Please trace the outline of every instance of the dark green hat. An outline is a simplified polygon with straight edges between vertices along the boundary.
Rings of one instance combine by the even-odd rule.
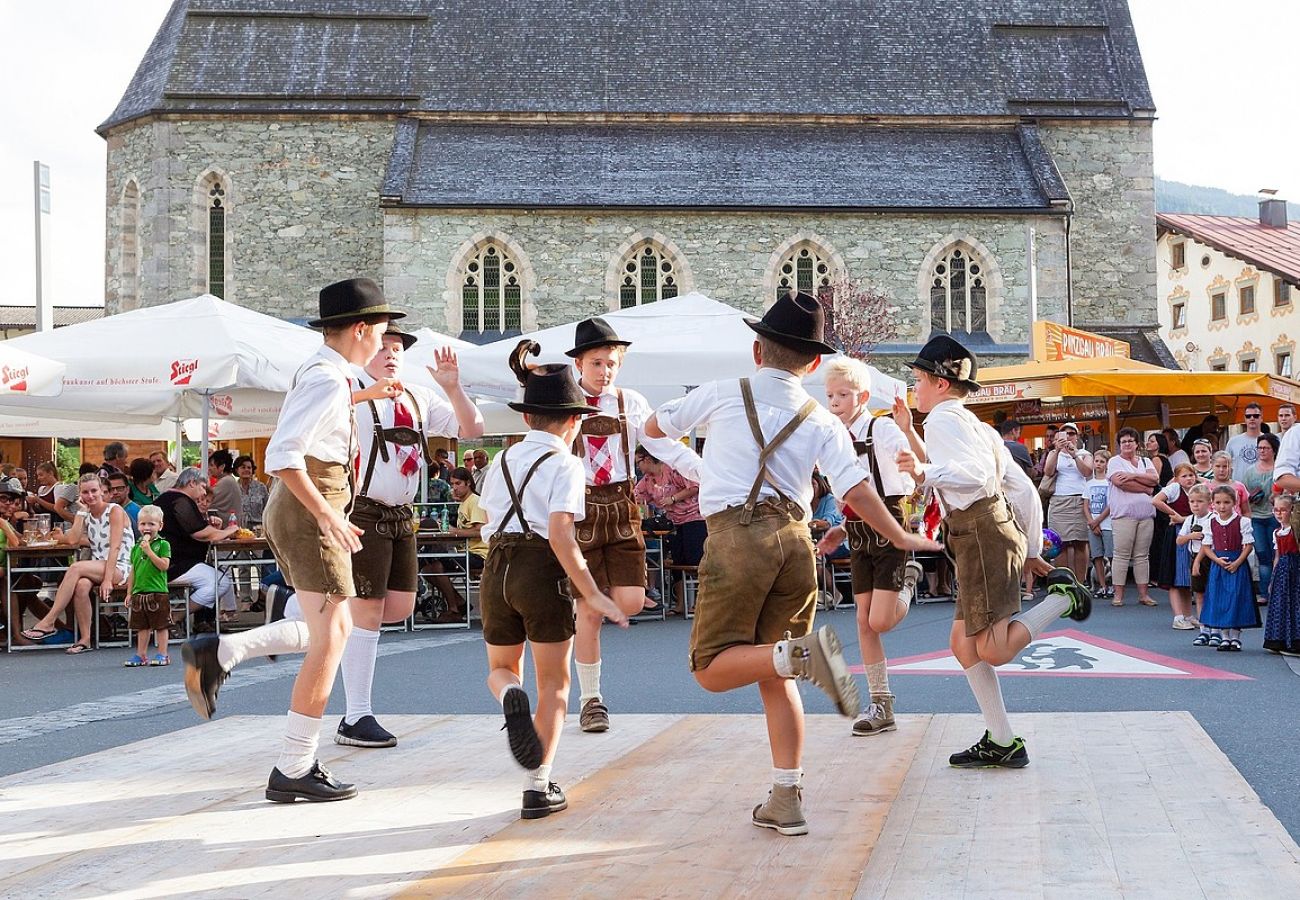
[[[380,288],[373,280],[366,278],[356,278],[341,281],[328,285],[319,292],[319,318],[309,321],[308,325],[316,329],[329,325],[350,323],[370,316],[386,316],[391,320],[403,318],[406,314],[389,306]]]

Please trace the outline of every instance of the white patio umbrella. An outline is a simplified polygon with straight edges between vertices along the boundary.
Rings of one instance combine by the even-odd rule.
[[[201,418],[205,464],[210,417],[273,424],[295,371],[322,343],[319,333],[206,295],[161,306],[136,310],[48,332],[22,336],[7,343],[21,350],[61,361],[66,367],[59,396],[52,398],[0,397],[0,415],[62,418],[136,425],[158,425],[169,421],[177,433],[185,419]]]
[[[7,341],[0,344],[0,395],[11,396],[55,396],[62,390],[61,380],[66,370],[65,363],[22,350]]]
[[[633,342],[619,377],[619,384],[642,392],[653,406],[667,401],[706,381],[747,376],[755,371],[751,348],[756,334],[744,323],[751,315],[698,293],[604,314],[621,338]],[[479,347],[469,346],[458,351],[463,384],[472,396],[503,400],[515,398],[517,387],[506,360],[520,338],[510,338]],[[572,362],[563,353],[573,346],[576,322],[547,328],[525,336],[542,344],[541,361]],[[872,368],[872,409],[889,409],[896,395],[905,393],[904,383]],[[521,418],[506,409],[481,404],[489,432],[497,433],[513,424],[515,432],[525,429]],[[816,372],[806,380],[811,394],[821,400],[822,378]],[[410,353],[417,355],[418,343]]]

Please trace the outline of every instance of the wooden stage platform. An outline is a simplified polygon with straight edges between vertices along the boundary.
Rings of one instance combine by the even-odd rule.
[[[325,744],[321,758],[341,776],[362,786],[360,798],[335,804],[281,806],[264,802],[262,788],[278,747],[281,717],[235,717],[0,780],[0,894],[7,897],[486,897],[569,898],[716,897],[1171,897],[1300,897],[1300,850],[1191,716],[1178,712],[1013,715],[1030,748],[1031,766],[1021,771],[957,771],[946,766],[946,754],[973,741],[983,727],[973,715],[904,715],[898,733],[855,739],[839,717],[810,718],[804,792],[810,835],[788,839],[749,824],[750,809],[764,798],[770,771],[762,719],[754,716],[617,716],[609,734],[581,735],[571,715],[555,773],[571,801],[567,811],[537,822],[517,819],[522,773],[511,761],[497,718],[464,716],[384,717],[402,741],[398,749],[365,751]]]

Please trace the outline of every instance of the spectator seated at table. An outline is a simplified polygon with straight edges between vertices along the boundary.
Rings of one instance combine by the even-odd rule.
[[[481,533],[487,517],[474,490],[472,475],[468,469],[461,467],[452,470],[450,485],[453,497],[460,504],[455,525],[448,533],[451,537],[468,539],[470,573],[475,574],[481,572],[489,548]],[[445,572],[452,571],[464,572],[463,559],[448,557],[428,560],[423,570],[430,575],[430,579],[447,602],[447,610],[435,620],[435,625],[466,621],[466,606],[464,598]]]
[[[36,471],[37,490],[29,494],[29,509],[34,513],[51,515],[51,525],[71,524],[75,517],[78,490],[74,485],[60,483],[58,469],[54,463],[48,461],[38,464]]]
[[[163,451],[153,451],[148,458],[154,469],[154,484],[159,494],[163,491],[170,489],[174,486],[178,473]]]
[[[214,452],[209,458],[209,472],[213,493],[209,513],[220,518],[222,525],[227,525],[233,516],[238,523],[242,511],[243,495],[237,478],[234,473],[234,458],[230,451],[222,449]]]
[[[126,512],[118,505],[107,500],[97,470],[80,477],[79,484],[81,509],[72,527],[58,539],[58,545],[76,547],[87,541],[91,550],[91,560],[73,562],[62,578],[49,612],[34,626],[22,632],[28,640],[39,642],[47,640],[56,633],[56,620],[69,605],[73,604],[77,628],[75,643],[66,651],[69,655],[91,651],[93,606],[92,592],[98,589],[100,598],[107,601],[113,589],[125,585],[130,571],[130,557],[134,539]]]
[[[103,464],[93,469],[104,479],[115,472],[125,474],[128,466],[128,446],[121,442],[116,441],[105,444]]]
[[[105,481],[107,494],[109,501],[122,507],[128,514],[134,538],[138,540],[140,535],[138,523],[138,517],[141,506],[131,499],[129,477],[123,473],[117,472],[109,475]]]
[[[827,479],[818,472],[814,472],[812,479],[813,489],[813,514],[808,526],[815,531],[825,531],[835,526],[843,524],[844,516],[837,503]],[[850,554],[850,549],[846,538],[836,550],[826,556],[830,559],[847,558]]]
[[[7,481],[0,481],[0,579],[8,565],[7,554],[8,549],[23,545],[23,538],[14,524],[12,517],[22,493],[15,478]],[[34,642],[21,634],[24,611],[31,611],[39,618],[48,613],[48,606],[40,602],[30,591],[20,590],[6,604],[10,611],[9,629],[12,636],[12,643],[17,646],[28,645]],[[0,591],[7,591],[7,580],[0,580]],[[19,587],[27,587],[20,578]],[[34,587],[39,588],[39,580],[35,580]],[[7,599],[0,593],[0,602]],[[0,636],[5,626],[0,625]],[[31,579],[26,574],[22,579]]]
[[[652,455],[643,446],[636,450],[635,462],[642,475],[634,489],[634,498],[641,502],[647,503],[662,511],[674,528],[668,542],[668,550],[673,566],[698,566],[703,554],[704,541],[707,537],[707,526],[699,509],[698,496],[700,486]],[[683,599],[684,577],[682,572],[674,572],[674,606],[665,613],[669,615],[683,614],[686,608]],[[648,599],[646,608],[654,608]]]
[[[161,494],[156,504],[163,510],[164,518],[162,534],[172,549],[172,562],[168,573],[171,584],[190,587],[190,611],[210,619],[219,595],[221,611],[233,614],[236,608],[236,597],[232,579],[226,574],[220,574],[207,562],[211,542],[229,539],[238,527],[223,527],[215,515],[209,518],[203,509],[210,489],[201,470],[186,467],[178,476],[175,487]]]
[[[241,496],[241,508],[239,523],[243,528],[252,529],[262,525],[264,510],[269,497],[268,488],[256,476],[257,468],[254,459],[247,455],[242,455],[234,460],[234,470]]]
[[[154,464],[148,459],[142,458],[132,460],[127,472],[130,482],[130,499],[141,507],[154,504],[161,491],[155,482],[156,477]]]

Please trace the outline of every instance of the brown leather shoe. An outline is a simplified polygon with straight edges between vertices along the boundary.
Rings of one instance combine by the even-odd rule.
[[[609,730],[609,720],[608,709],[603,703],[601,698],[593,697],[586,701],[581,708],[579,716],[579,723],[582,731],[589,733],[601,733]]]

